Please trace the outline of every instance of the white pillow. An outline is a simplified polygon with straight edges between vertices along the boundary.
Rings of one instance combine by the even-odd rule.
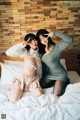
[[[24,66],[24,62],[23,61],[19,61],[7,60],[4,59],[4,63],[7,64],[20,65]]]
[[[68,71],[67,74],[68,72],[68,76],[70,80],[70,82],[71,84],[80,82],[80,78],[79,74],[75,71]]]
[[[4,63],[9,64],[20,65],[24,65],[24,62],[23,61],[19,61],[7,60],[4,59]],[[62,64],[65,69],[66,70],[67,70],[66,63],[65,59],[60,59],[61,64]]]
[[[14,80],[14,77],[21,73],[22,73],[23,69],[23,66],[16,65],[8,64],[1,63],[1,78],[0,85],[11,85],[13,80]]]
[[[67,68],[65,59],[60,59],[60,61],[65,70],[67,71]]]
[[[4,59],[4,63],[9,64],[18,65],[23,66],[24,64],[24,62],[23,61],[19,61],[7,60]],[[65,70],[67,71],[66,63],[65,59],[60,59],[60,61]],[[42,77],[42,65],[38,70],[37,72],[40,78]]]
[[[17,65],[25,67],[24,66],[25,63],[23,61],[19,61],[7,60],[4,59],[4,63],[9,64]],[[42,76],[42,67],[41,65],[37,71],[38,76],[41,78]]]

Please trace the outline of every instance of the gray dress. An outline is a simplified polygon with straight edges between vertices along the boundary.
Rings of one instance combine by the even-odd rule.
[[[60,42],[55,45],[48,54],[45,55],[45,53],[42,57],[42,65],[43,75],[42,73],[43,78],[45,78],[51,80],[61,80],[66,82],[68,77],[66,70],[64,69],[60,62],[61,53],[62,53],[64,49],[68,47],[72,42],[72,38],[67,35],[63,34],[59,32],[54,32],[53,35],[54,36],[60,37],[63,41],[64,42]]]

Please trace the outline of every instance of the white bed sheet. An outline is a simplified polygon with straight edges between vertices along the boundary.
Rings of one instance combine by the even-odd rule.
[[[49,88],[45,90],[46,92],[45,94],[39,97],[33,97],[32,95],[28,93],[24,93],[24,95],[22,99],[15,103],[13,103],[9,102],[7,96],[7,91],[9,90],[5,89],[7,88],[3,89],[1,87],[0,92],[0,114],[6,114],[6,120],[37,120],[68,120],[80,120],[80,83],[74,83],[76,84],[71,84],[67,86],[65,93],[60,97],[59,98],[52,94],[52,88]]]

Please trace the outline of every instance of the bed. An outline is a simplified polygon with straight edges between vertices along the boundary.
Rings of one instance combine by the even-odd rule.
[[[11,72],[13,76],[15,73],[11,71],[11,67],[15,70],[13,71],[20,70],[23,65],[23,62],[21,58],[17,57],[11,57],[4,55],[0,55],[0,61],[3,67],[0,72],[2,76],[0,77],[2,77],[0,81],[0,119],[5,116],[6,120],[80,120],[80,51],[72,51],[68,50],[70,51],[65,51],[62,55],[62,61],[66,70],[67,70],[69,78],[71,83],[68,85],[64,94],[58,98],[58,97],[52,94],[52,87],[50,88],[44,89],[45,93],[45,94],[39,97],[35,97],[33,96],[29,93],[24,93],[22,99],[17,102],[13,103],[8,101],[7,94],[9,88],[11,84],[9,79],[10,75]],[[14,63],[15,60],[15,65],[13,65]],[[65,63],[66,61],[66,65],[65,67]],[[2,70],[3,71],[5,72],[2,73]],[[6,78],[6,74],[7,74],[7,78]],[[7,72],[6,70],[7,68]],[[5,82],[5,78],[6,80]],[[2,83],[1,81],[2,79]],[[3,63],[4,62],[6,63]]]

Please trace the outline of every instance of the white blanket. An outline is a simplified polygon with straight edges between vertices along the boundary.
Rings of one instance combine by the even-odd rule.
[[[52,88],[47,89],[45,94],[39,97],[34,97],[30,94],[28,93],[24,93],[24,95],[22,99],[15,103],[12,103],[8,101],[7,94],[7,90],[5,89],[0,89],[0,114],[6,114],[6,119],[9,120],[80,120],[80,83],[74,83],[76,84],[72,84],[68,85],[67,90],[66,88],[65,94],[58,98],[58,97],[52,94],[51,95],[52,89]]]

